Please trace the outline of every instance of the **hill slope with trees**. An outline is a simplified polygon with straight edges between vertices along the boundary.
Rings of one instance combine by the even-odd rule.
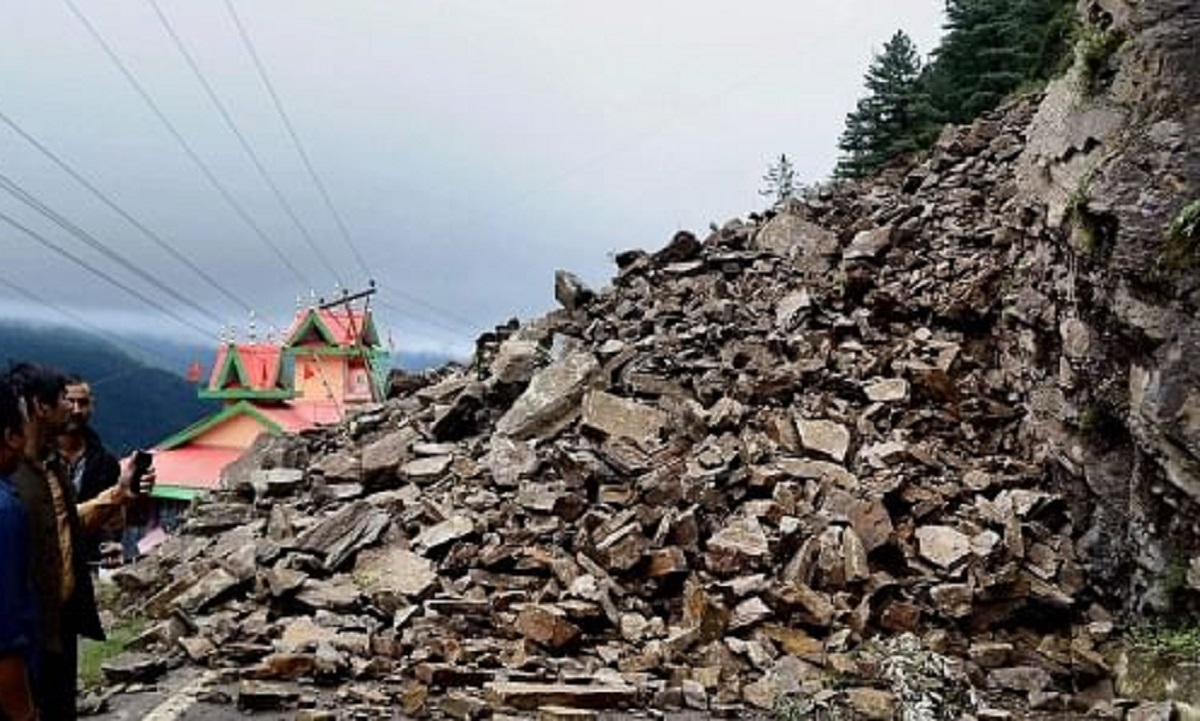
[[[913,41],[899,30],[873,59],[864,80],[867,93],[848,116],[837,147],[843,152],[833,173],[840,178],[863,178],[899,155],[930,147],[946,123],[963,124],[998,106],[1006,97],[1023,89],[1039,86],[1068,67],[1075,33],[1074,3],[1067,0],[947,0],[945,34],[924,65]]]
[[[31,361],[79,375],[93,384],[97,406],[94,424],[111,451],[122,453],[137,447],[149,446],[211,412],[215,406],[197,399],[195,386],[179,376],[141,362],[110,342],[78,330],[56,326],[34,326],[10,322],[0,324],[0,358],[5,368],[12,362]]]

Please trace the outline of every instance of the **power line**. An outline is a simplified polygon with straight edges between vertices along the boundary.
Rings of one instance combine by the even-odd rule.
[[[214,314],[159,280],[109,247],[97,238],[84,230],[31,194],[6,175],[0,171],[0,187],[17,199],[33,209],[105,257],[195,312],[220,326],[221,320]]]
[[[86,189],[95,197],[137,229],[144,235],[220,293],[227,299],[244,310],[250,310],[250,304],[229,290],[148,227],[117,204],[85,177],[80,174],[59,156],[22,128],[4,112],[0,110],[0,120]]]
[[[393,311],[403,317],[433,328],[447,332],[458,338],[465,331],[473,334],[476,329],[472,326],[461,325],[452,325],[429,317],[419,318],[395,304],[380,296],[376,296],[376,301],[380,306]]]
[[[220,181],[194,150],[136,78],[115,53],[96,28],[78,8],[72,0],[64,0],[65,3],[116,67],[131,85],[213,187],[262,242],[268,246],[282,263],[304,287],[314,286],[283,252],[264,232],[253,218]]]
[[[210,340],[212,334],[207,330],[180,316],[164,306],[101,270],[45,237],[36,232],[4,213],[0,211],[0,220],[21,231],[41,244],[123,291],[135,297],[148,306],[160,312],[186,327]]]
[[[152,357],[173,363],[173,361],[152,348],[131,339],[119,339],[98,326],[91,323],[81,316],[66,308],[15,283],[0,275],[0,284],[19,294],[34,303],[51,309],[101,338],[108,341],[118,347],[125,345],[131,346],[141,351],[148,358]],[[98,384],[93,381],[92,385]]]
[[[346,244],[351,250],[362,273],[370,279],[374,276],[352,238],[343,219],[315,168],[286,110],[245,26],[237,12],[231,0],[225,0],[225,5],[249,55],[295,148]],[[394,294],[410,303],[421,307],[451,321],[473,330],[475,326],[472,322],[414,296],[394,289]]]
[[[156,0],[148,0],[164,29],[222,118],[225,124],[237,139],[240,145],[284,211],[326,270],[332,275],[339,285],[344,287],[344,283],[327,256],[322,252],[308,228],[303,224],[292,206],[286,199],[245,136],[234,121],[231,115],[172,25]]]
[[[361,253],[352,239],[340,214],[336,209],[324,184],[317,173],[272,83],[248,33],[230,0],[225,0],[225,4],[262,81],[309,175],[317,189],[326,207],[333,218],[343,239],[352,252],[359,266],[360,271],[369,279],[372,274]]]
[[[477,324],[463,317],[440,308],[412,294],[404,292],[394,288],[389,288],[387,292],[394,297],[407,303],[418,307],[463,329],[473,331],[477,328]]]

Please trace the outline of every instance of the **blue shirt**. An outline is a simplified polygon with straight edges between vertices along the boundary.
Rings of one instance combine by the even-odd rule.
[[[25,510],[7,478],[0,476],[0,656],[19,654],[25,657],[26,662],[32,670],[37,628],[36,608],[30,576],[30,555],[28,523]]]

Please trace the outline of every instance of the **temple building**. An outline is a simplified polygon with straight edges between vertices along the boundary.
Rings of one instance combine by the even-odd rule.
[[[339,423],[350,409],[382,399],[387,360],[370,310],[351,308],[348,303],[335,307],[312,307],[298,311],[281,344],[222,340],[206,383],[199,389],[200,398],[220,400],[221,409],[160,442],[154,449],[157,480],[153,493],[157,517],[152,524],[170,530],[193,499],[220,486],[222,470],[241,456],[261,434],[294,433],[312,427]]]

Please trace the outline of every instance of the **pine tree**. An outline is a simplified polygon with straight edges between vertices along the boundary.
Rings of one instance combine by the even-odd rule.
[[[1074,5],[1070,0],[946,0],[946,33],[935,53],[929,72],[922,82],[935,105],[949,122],[964,123],[995,107],[1008,95],[1028,83],[1044,81],[1060,69],[1061,61],[1069,48]]]
[[[918,83],[921,71],[921,62],[915,45],[903,31],[897,31],[873,59],[864,80],[868,95],[857,103],[856,109],[847,115],[845,129],[837,144],[843,154],[835,170],[835,176],[845,178],[861,177],[879,168],[896,155],[918,149],[930,123],[928,104]]]

